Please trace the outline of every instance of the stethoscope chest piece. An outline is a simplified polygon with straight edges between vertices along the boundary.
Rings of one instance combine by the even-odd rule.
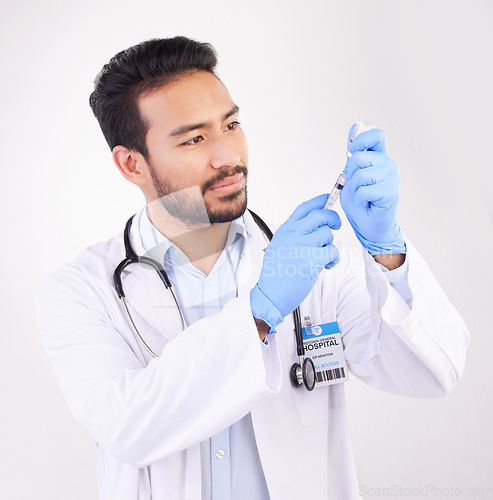
[[[307,390],[311,391],[314,389],[316,381],[315,371],[315,367],[313,362],[311,358],[307,357],[297,363],[293,364],[290,371],[290,376],[291,382],[294,387],[299,387],[303,384]]]

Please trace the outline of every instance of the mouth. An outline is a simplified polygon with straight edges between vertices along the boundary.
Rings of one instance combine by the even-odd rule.
[[[238,174],[228,177],[219,181],[209,188],[209,190],[215,193],[222,194],[232,193],[232,192],[236,191],[242,187],[244,174],[239,172]]]

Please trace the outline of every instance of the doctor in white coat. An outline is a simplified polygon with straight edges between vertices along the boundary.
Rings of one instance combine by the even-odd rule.
[[[416,250],[404,239],[395,218],[399,181],[396,164],[388,156],[383,131],[364,132],[351,143],[347,183],[342,193],[341,204],[363,248],[360,256],[352,254],[333,241],[333,230],[341,225],[337,213],[323,208],[328,196],[323,194],[299,206],[270,240],[246,208],[247,148],[236,105],[214,72],[216,57],[212,48],[183,37],[145,42],[116,55],[101,71],[90,101],[121,173],[142,190],[148,203],[129,223],[129,243],[136,255],[154,258],[168,273],[184,323],[155,269],[137,262],[126,266],[120,274],[129,316],[116,290],[113,275],[126,253],[122,234],[83,251],[80,256],[51,275],[38,294],[37,313],[44,344],[72,414],[89,430],[97,445],[99,491],[101,500],[227,499],[238,500],[323,499],[350,500],[359,498],[345,412],[343,375],[316,385],[312,392],[291,383],[291,368],[299,359],[292,312],[299,306],[305,337],[311,325],[332,326],[341,349],[326,356],[361,379],[378,389],[415,397],[445,396],[456,384],[462,372],[469,339],[467,329]],[[334,375],[335,371],[317,366],[318,371]]]

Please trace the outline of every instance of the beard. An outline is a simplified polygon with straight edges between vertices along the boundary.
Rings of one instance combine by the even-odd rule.
[[[248,174],[247,166],[239,165],[229,168],[222,168],[195,191],[190,188],[180,190],[164,179],[159,179],[154,169],[149,165],[155,191],[160,203],[171,216],[179,220],[189,227],[195,227],[210,224],[231,222],[244,214],[247,204],[247,197],[246,178]],[[243,173],[245,177],[245,186],[240,190],[217,199],[224,207],[213,209],[204,199],[205,194],[214,184],[238,173]]]

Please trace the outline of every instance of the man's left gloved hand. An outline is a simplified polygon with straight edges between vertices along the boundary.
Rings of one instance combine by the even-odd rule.
[[[357,237],[365,249],[372,255],[381,254],[403,254],[407,252],[401,230],[396,221],[396,212],[399,195],[399,187],[400,181],[397,164],[390,158],[387,151],[385,133],[377,129],[372,129],[357,136],[348,146],[348,150],[352,155],[347,162],[347,169],[348,179],[341,193],[341,205]]]
[[[277,325],[303,301],[311,291],[323,269],[332,269],[339,261],[339,252],[333,241],[332,229],[339,229],[341,224],[339,216],[334,210],[322,210],[329,196],[324,194],[302,203],[292,214],[285,223],[278,228],[266,249],[263,260],[263,264],[257,284],[250,293],[252,314],[255,318],[263,320],[274,332]]]

